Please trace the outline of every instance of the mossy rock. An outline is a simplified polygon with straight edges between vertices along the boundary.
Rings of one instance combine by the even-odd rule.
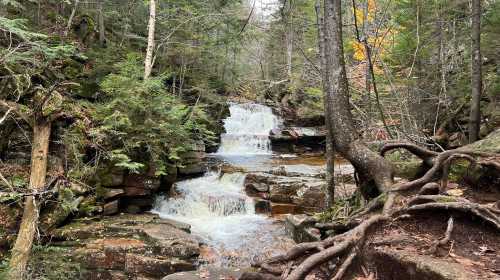
[[[28,267],[28,279],[44,279],[48,280],[69,279],[82,279],[82,276],[85,271],[77,260],[73,256],[73,248],[69,248],[54,246],[34,246]]]

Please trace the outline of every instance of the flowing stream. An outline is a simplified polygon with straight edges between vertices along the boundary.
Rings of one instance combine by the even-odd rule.
[[[245,173],[233,173],[207,172],[203,177],[182,181],[175,184],[175,188],[179,195],[173,198],[158,197],[153,211],[162,217],[177,220],[191,225],[193,234],[201,237],[203,241],[216,251],[218,264],[223,266],[240,265],[248,265],[254,257],[259,255],[269,247],[274,246],[284,234],[283,226],[267,216],[255,214],[254,201],[244,193]],[[272,112],[270,108],[259,104],[230,104],[230,111],[231,115],[224,121],[226,133],[221,136],[221,145],[215,156],[219,157],[236,165],[253,165],[270,162],[272,153],[269,138],[270,131],[279,125],[279,120]]]

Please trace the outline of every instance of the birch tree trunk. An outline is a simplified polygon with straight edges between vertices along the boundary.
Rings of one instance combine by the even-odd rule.
[[[354,124],[349,102],[350,97],[345,67],[342,34],[341,4],[341,0],[325,0],[324,25],[325,78],[327,115],[334,132],[333,135],[333,141],[335,149],[354,166],[358,175],[360,191],[366,199],[370,199],[387,190],[393,183],[393,171],[391,165],[382,157],[378,154],[370,150],[360,137]]]
[[[20,280],[24,279],[34,238],[38,223],[39,213],[40,206],[36,196],[31,195],[26,197],[24,205],[24,210],[20,227],[16,241],[12,250],[12,254],[9,265],[8,279],[13,280]],[[29,190],[33,192],[43,191],[45,187],[49,141],[51,130],[51,123],[45,117],[35,121],[33,131],[33,140],[31,158],[31,165]]]
[[[329,103],[324,101],[326,133],[326,142],[325,146],[326,150],[326,189],[324,190],[325,196],[325,207],[330,208],[333,204],[335,197],[334,166],[334,159],[335,155],[334,151],[333,136],[334,131],[330,121],[332,110],[328,107]],[[331,81],[326,79],[325,74],[326,62],[325,58],[324,41],[323,19],[321,13],[321,0],[316,0],[315,8],[318,33],[318,43],[321,72],[322,84],[324,95],[324,99],[325,101],[328,88],[326,84]]]
[[[471,97],[471,105],[469,123],[469,144],[479,139],[480,121],[480,102],[482,90],[482,66],[480,46],[481,22],[481,0],[472,0],[472,28],[471,32],[472,42],[472,56],[471,79],[471,86],[472,90]]]
[[[153,64],[152,64],[154,45],[155,29],[156,7],[156,0],[150,0],[150,10],[148,28],[148,41],[146,53],[145,64],[144,80],[146,80],[150,75],[152,70]]]

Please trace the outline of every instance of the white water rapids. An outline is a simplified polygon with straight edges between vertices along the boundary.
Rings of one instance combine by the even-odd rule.
[[[273,220],[266,216],[256,214],[253,200],[244,194],[244,187],[245,173],[239,173],[221,174],[217,172],[208,172],[203,177],[182,181],[175,184],[175,190],[180,194],[173,198],[157,197],[153,212],[158,213],[160,217],[174,219],[191,225],[193,234],[200,236],[204,242],[211,246],[221,255],[231,250],[230,256],[221,257],[220,265],[229,265],[243,261],[247,264],[266,247],[271,246],[276,236],[284,234],[282,228],[273,224]],[[231,116],[225,120],[226,134],[221,135],[221,145],[216,155],[226,159],[238,158],[239,161],[256,162],[255,159],[267,155],[264,160],[268,161],[272,153],[269,138],[270,131],[278,125],[278,118],[274,115],[269,107],[256,104],[231,104],[230,109]]]

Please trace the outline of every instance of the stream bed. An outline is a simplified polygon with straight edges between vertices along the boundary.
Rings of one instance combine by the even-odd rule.
[[[273,154],[269,137],[270,131],[280,126],[280,120],[272,112],[270,108],[262,105],[250,104],[230,104],[230,111],[231,115],[224,121],[226,133],[221,136],[221,143],[218,152],[209,156],[246,172],[223,173],[219,170],[209,171],[202,177],[181,181],[175,184],[175,191],[178,195],[168,198],[163,196],[157,197],[153,211],[162,217],[177,220],[191,225],[192,232],[205,245],[202,249],[202,262],[224,267],[243,267],[248,266],[257,258],[269,257],[283,252],[293,244],[292,240],[286,235],[283,222],[280,218],[256,213],[253,198],[247,196],[244,189],[245,176],[247,171],[268,171],[273,168],[291,162],[290,167],[303,171],[308,169],[315,170],[321,167],[324,161],[317,158],[305,163],[300,162],[296,155],[290,154],[285,155]]]

